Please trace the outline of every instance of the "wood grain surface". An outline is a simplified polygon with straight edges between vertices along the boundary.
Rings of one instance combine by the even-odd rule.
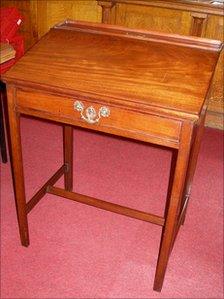
[[[34,0],[24,1],[2,0],[0,6],[17,6],[24,17],[24,21],[20,30],[25,39],[25,46],[27,50],[54,25],[68,18],[79,20],[108,23],[126,26],[130,28],[134,28],[154,30],[169,33],[175,33],[187,35],[192,35],[222,40],[223,42],[223,4],[216,4],[211,1],[173,0],[166,1],[162,0],[151,1],[153,0],[79,0],[54,1],[50,0],[42,1]],[[223,109],[224,105],[223,100],[223,64],[223,55],[221,55],[214,78],[210,96],[206,121],[206,125],[218,128],[223,128]]]
[[[135,102],[153,105],[171,110],[176,110],[191,114],[199,114],[202,108],[209,84],[218,56],[216,51],[207,51],[203,49],[193,49],[189,47],[179,46],[156,41],[138,40],[127,38],[127,30],[123,37],[110,36],[103,34],[94,34],[89,31],[83,32],[76,30],[53,29],[20,60],[5,76],[5,80],[30,82],[76,92],[80,91],[101,96],[109,95],[114,98],[125,99]],[[130,35],[135,33],[129,31]]]

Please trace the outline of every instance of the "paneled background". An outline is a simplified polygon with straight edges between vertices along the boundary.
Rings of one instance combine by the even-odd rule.
[[[204,1],[166,0],[88,0],[67,0],[63,1],[45,0],[22,0],[18,1],[8,0],[1,0],[1,6],[14,6],[18,7],[24,17],[24,21],[21,29],[21,33],[24,37],[26,50],[30,47],[55,24],[68,18],[80,20],[86,20],[96,22],[102,22],[127,26],[127,27],[153,30],[165,32],[206,37],[206,38],[223,40],[223,6],[210,4],[211,1]],[[224,57],[223,52],[218,63],[211,93],[206,124],[209,126],[223,129],[223,63]]]

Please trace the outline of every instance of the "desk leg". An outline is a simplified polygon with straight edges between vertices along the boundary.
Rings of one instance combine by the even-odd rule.
[[[204,113],[201,118],[200,122],[197,128],[195,133],[195,137],[189,161],[189,165],[187,173],[186,181],[185,185],[185,189],[182,206],[183,207],[185,203],[186,198],[189,198],[190,196],[192,183],[194,175],[196,168],[197,161],[200,148],[200,146],[204,130],[205,114],[206,113]],[[182,224],[184,224],[185,219],[186,215],[187,208],[188,207],[186,206],[182,220]],[[189,199],[187,202],[187,204],[188,206]]]
[[[72,191],[73,187],[73,127],[68,125],[63,125],[63,131],[64,151],[64,163],[66,164],[67,168],[65,174],[64,182],[65,186],[65,190],[70,191]]]
[[[154,291],[161,291],[166,270],[170,253],[172,248],[173,241],[175,237],[175,232],[177,227],[184,188],[184,184],[187,171],[188,163],[190,154],[192,134],[193,128],[191,124],[183,123],[180,139],[180,144],[178,152],[171,194],[169,204],[165,221],[165,225],[163,228],[157,265],[154,283]]]
[[[20,129],[20,115],[16,112],[15,103],[15,88],[8,88],[7,97],[8,95],[8,108],[10,131],[11,148],[12,166],[12,171],[14,186],[14,190],[16,202],[17,215],[19,227],[21,241],[22,245],[27,247],[29,244],[29,237],[27,216],[26,207],[25,189],[24,180],[23,166],[22,157],[21,140]]]

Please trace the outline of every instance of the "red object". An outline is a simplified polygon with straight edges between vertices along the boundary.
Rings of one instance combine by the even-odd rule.
[[[22,17],[17,9],[13,7],[4,7],[0,9],[1,23],[0,31],[1,35],[1,41],[4,42],[8,40],[9,42],[14,37],[17,32],[22,21]]]
[[[1,35],[1,42],[7,42],[11,44],[16,51],[16,57],[0,65],[0,74],[2,74],[8,70],[24,53],[24,44],[23,37],[17,34],[18,30],[23,18],[17,9],[13,7],[8,7],[6,8],[4,7],[0,9],[1,21],[0,31]]]

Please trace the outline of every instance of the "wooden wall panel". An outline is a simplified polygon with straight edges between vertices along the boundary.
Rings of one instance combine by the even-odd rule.
[[[71,1],[56,1],[52,0],[50,1],[44,1],[45,3],[45,7],[41,6],[42,10],[46,10],[46,11],[45,15],[46,19],[44,23],[45,26],[42,25],[42,30],[41,35],[45,33],[53,26],[57,23],[58,23],[68,18],[72,18],[72,12],[73,2]],[[41,9],[39,7],[38,12],[38,19],[43,20],[43,17],[41,17],[42,13]]]
[[[203,33],[203,37],[209,38],[211,39],[215,39],[224,40],[223,23],[223,16],[217,16],[209,15],[208,18],[206,25],[206,29],[204,35]]]
[[[180,11],[182,10],[176,10],[146,6],[141,6],[129,4],[121,4],[116,4],[116,24],[126,26],[132,28],[146,29],[165,32],[170,33],[189,34],[191,26],[191,17],[190,12]]]
[[[37,9],[36,7],[36,23],[35,25],[37,29],[38,35],[38,39],[42,36],[47,32],[48,24],[48,16],[47,5],[47,1],[39,1],[31,0],[36,2]]]
[[[98,6],[96,0],[83,0],[85,1],[79,0],[76,1],[72,0],[61,1],[47,0],[44,1],[37,1],[37,7],[38,5],[37,14],[38,14],[37,18],[39,37],[46,33],[51,27],[60,22],[64,20],[69,18],[71,19],[92,21],[95,22],[101,22],[101,13],[102,9]]]
[[[83,0],[79,0],[75,1],[72,2],[74,2],[73,9],[73,16],[72,14],[73,19],[90,21],[95,22],[101,22],[102,14],[102,10],[100,6],[98,5],[96,0],[89,0],[81,1]]]
[[[212,127],[223,128],[223,121],[224,99],[224,51],[222,50],[217,66],[214,77],[213,82],[209,105],[208,109],[210,113],[207,118],[207,124]],[[224,41],[224,31],[223,16],[216,16],[210,15],[207,20],[206,29],[203,35],[203,37],[220,40]]]

